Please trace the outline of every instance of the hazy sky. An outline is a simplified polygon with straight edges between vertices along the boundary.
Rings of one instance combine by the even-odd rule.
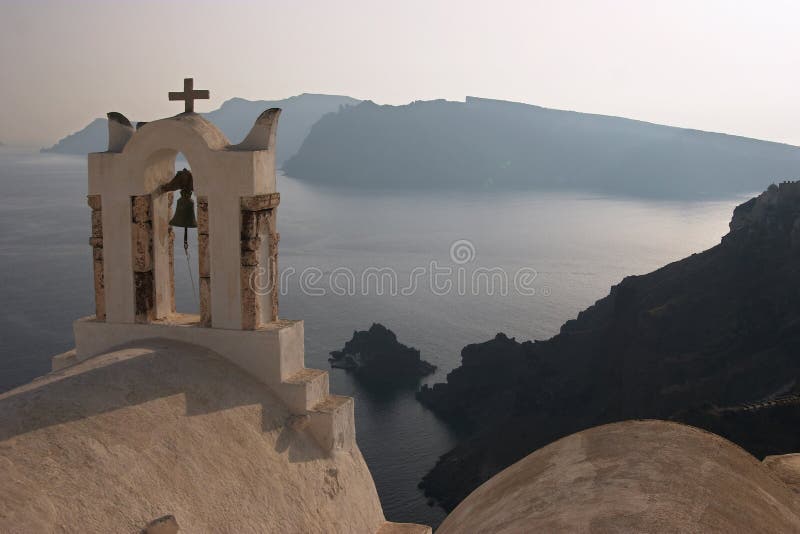
[[[462,100],[468,95],[519,101],[557,108],[624,116],[649,121],[800,144],[800,2],[713,0],[473,1],[303,1],[89,1],[0,0],[0,140],[9,144],[48,145],[110,111],[119,111],[133,120],[150,120],[182,111],[181,103],[169,103],[166,92],[181,89],[183,76],[194,76],[196,88],[211,89],[211,100],[197,103],[197,111],[215,110],[227,98],[276,99],[304,92],[340,94],[392,104],[435,98]]]

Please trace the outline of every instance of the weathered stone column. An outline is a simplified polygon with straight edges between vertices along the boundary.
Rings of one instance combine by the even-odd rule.
[[[209,229],[208,198],[204,196],[197,198],[198,248],[199,291],[200,313],[200,325],[207,327],[211,327],[211,271],[209,251]]]
[[[152,200],[150,195],[132,196],[131,205],[132,239],[132,266],[134,278],[134,299],[135,321],[139,323],[146,323],[155,320],[155,290],[153,260],[153,249]]]
[[[92,227],[91,232],[90,243],[93,253],[94,291],[95,297],[96,319],[100,321],[105,321],[106,316],[105,309],[105,298],[104,275],[103,252],[102,212],[101,195],[87,195],[87,202],[91,209],[91,223]]]
[[[269,241],[268,264],[269,287],[271,288],[270,297],[270,321],[275,321],[278,319],[279,289],[278,250],[280,235],[277,231],[277,206],[271,210],[270,215],[267,220],[267,230]]]
[[[242,329],[249,330],[257,329],[260,325],[277,320],[278,314],[278,300],[277,250],[278,236],[276,229],[276,209],[280,200],[280,193],[274,193],[241,198],[241,275]]]

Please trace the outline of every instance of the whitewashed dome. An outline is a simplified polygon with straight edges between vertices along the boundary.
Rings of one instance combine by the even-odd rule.
[[[437,530],[437,534],[474,533],[571,532],[800,532],[800,510],[795,492],[768,467],[736,445],[718,436],[689,426],[663,421],[629,421],[597,427],[571,435],[534,452],[490,479],[460,503]]]
[[[0,395],[0,532],[138,532],[152,520],[171,513],[183,532],[377,532],[385,523],[373,480],[358,448],[329,454],[306,432],[293,430],[291,414],[266,386],[215,353],[201,347],[163,340],[151,340],[96,356]]]

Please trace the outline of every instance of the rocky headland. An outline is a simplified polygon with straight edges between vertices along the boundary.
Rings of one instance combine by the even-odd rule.
[[[391,385],[415,385],[420,378],[436,371],[437,367],[421,359],[419,350],[398,342],[395,333],[379,323],[374,323],[367,331],[355,331],[351,340],[347,341],[342,350],[331,352],[329,360],[332,367],[345,369],[352,372],[360,380],[368,384]]]
[[[715,197],[763,190],[773,180],[794,177],[800,164],[800,147],[723,134],[654,124],[625,118],[545,108],[533,105],[468,96],[464,102],[439,100],[418,101],[402,106],[379,105],[367,100],[321,117],[312,128],[299,150],[282,166],[289,176],[327,185],[390,189],[420,189],[500,191],[524,189],[582,191],[656,198],[682,198]]]
[[[449,511],[482,482],[534,450],[568,434],[600,424],[628,419],[659,418],[687,422],[723,435],[759,457],[800,451],[800,395],[800,284],[800,181],[769,186],[769,190],[735,208],[729,232],[718,245],[645,275],[626,277],[605,297],[562,326],[560,333],[547,341],[519,342],[500,333],[492,340],[463,348],[461,366],[448,374],[446,383],[421,388],[418,399],[446,420],[472,432],[470,437],[443,456],[420,485]]]

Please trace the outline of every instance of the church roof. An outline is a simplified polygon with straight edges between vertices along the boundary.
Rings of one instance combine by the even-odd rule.
[[[487,481],[460,503],[437,530],[437,534],[536,532],[800,532],[800,509],[795,492],[768,467],[734,444],[720,437],[692,427],[664,421],[631,421],[597,427],[571,435],[534,452]]]
[[[138,532],[155,518],[172,514],[183,532],[377,532],[385,523],[373,480],[357,447],[330,455],[306,432],[293,429],[292,419],[284,405],[265,386],[212,351],[198,347],[165,340],[152,340],[102,354],[0,395],[0,532]]]

